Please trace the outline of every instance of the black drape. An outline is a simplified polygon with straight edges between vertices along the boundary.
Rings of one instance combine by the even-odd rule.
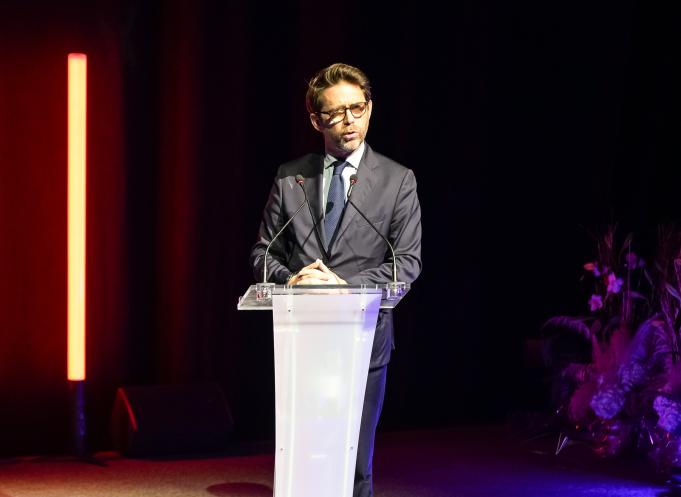
[[[680,217],[675,197],[678,175],[676,63],[679,59],[678,19],[666,8],[633,1],[595,5],[461,1],[438,7],[426,4],[384,7],[355,1],[338,6],[303,1],[269,6],[255,2],[128,0],[0,3],[0,352],[0,451],[11,454],[65,450],[67,401],[65,381],[66,315],[66,53],[86,51],[90,66],[88,241],[88,394],[91,435],[96,448],[108,448],[107,425],[116,386],[217,380],[226,392],[242,439],[268,438],[274,435],[271,320],[265,313],[236,313],[237,298],[252,281],[248,254],[277,165],[322,145],[303,108],[306,79],[321,67],[340,60],[363,68],[373,81],[374,109],[368,140],[374,148],[414,169],[423,209],[423,274],[396,314],[396,349],[389,373],[382,429],[413,428],[495,420],[524,405],[521,344],[551,314],[582,309],[575,291],[580,265],[592,250],[589,235],[613,220],[640,234],[642,251],[659,221]]]

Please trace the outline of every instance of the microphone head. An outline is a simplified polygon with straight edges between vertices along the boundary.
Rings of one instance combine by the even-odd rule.
[[[295,177],[295,182],[302,186],[304,182],[305,181],[303,176],[301,174],[297,174]]]
[[[352,174],[349,179],[351,185],[355,185],[357,183],[358,179],[358,178],[357,174]]]

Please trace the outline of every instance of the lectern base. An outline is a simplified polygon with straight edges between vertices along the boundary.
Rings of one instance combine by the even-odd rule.
[[[370,358],[381,294],[340,294],[336,295],[274,295],[273,301],[276,401],[275,497],[352,497],[358,442]]]

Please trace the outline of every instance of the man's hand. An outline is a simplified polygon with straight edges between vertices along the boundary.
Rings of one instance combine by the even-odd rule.
[[[288,285],[345,285],[347,282],[331,271],[321,260],[317,259],[316,261],[302,269],[288,281]]]

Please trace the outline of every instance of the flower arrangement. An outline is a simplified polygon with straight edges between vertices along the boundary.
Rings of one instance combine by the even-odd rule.
[[[562,429],[574,438],[582,438],[591,443],[599,455],[610,456],[633,450],[645,451],[662,470],[681,466],[681,364],[679,360],[678,337],[681,326],[681,232],[673,227],[660,227],[654,263],[650,265],[632,250],[632,235],[627,236],[618,248],[616,242],[616,228],[611,226],[597,242],[597,254],[595,259],[584,264],[584,280],[591,288],[585,307],[589,312],[580,316],[557,316],[548,320],[541,329],[544,339],[544,360],[551,373],[553,407],[563,423]]]

